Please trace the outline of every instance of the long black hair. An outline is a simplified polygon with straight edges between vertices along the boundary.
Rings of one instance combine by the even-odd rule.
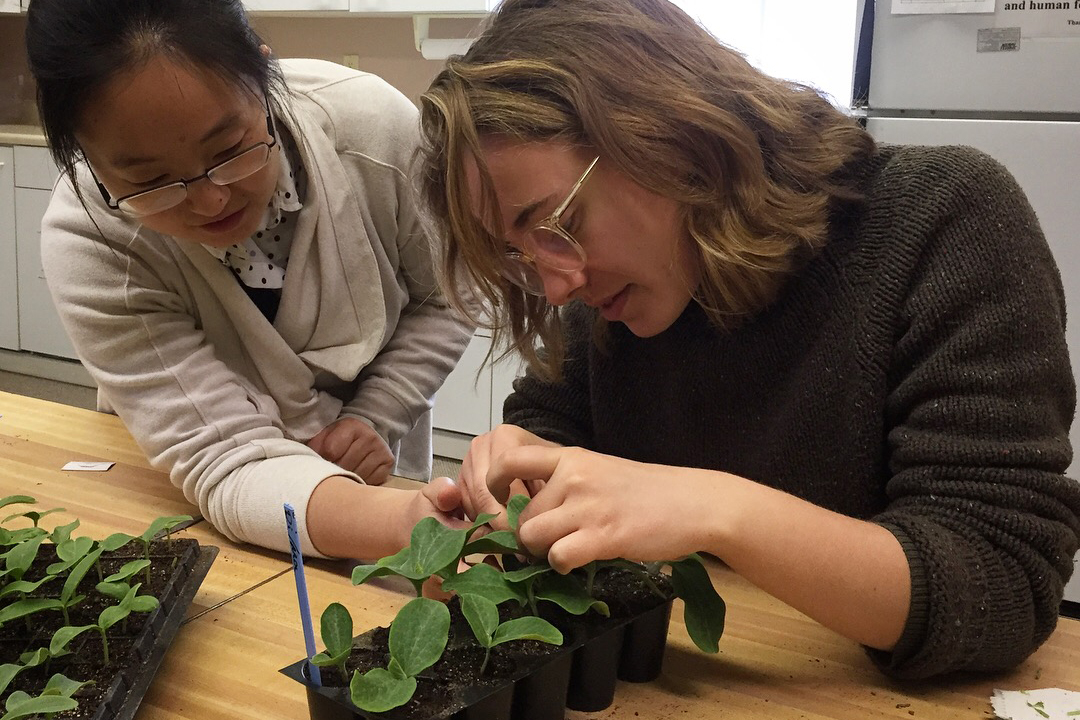
[[[71,177],[77,193],[74,169],[83,156],[75,134],[86,107],[110,80],[122,72],[137,69],[157,55],[213,73],[232,86],[262,93],[281,109],[277,98],[283,95],[284,81],[277,62],[261,51],[262,42],[250,26],[240,0],[31,0],[28,10],[25,40],[30,69],[37,83],[37,104],[50,150],[58,166]]]

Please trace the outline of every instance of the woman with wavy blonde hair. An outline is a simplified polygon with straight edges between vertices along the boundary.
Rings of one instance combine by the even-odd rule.
[[[650,561],[709,551],[765,590],[856,642],[887,672],[904,677],[1010,667],[1029,655],[1050,633],[1080,538],[1080,489],[1066,475],[1075,393],[1064,336],[1064,304],[1059,275],[1033,211],[1012,177],[993,160],[969,148],[878,147],[866,132],[811,88],[765,76],[665,0],[505,0],[467,54],[452,58],[422,99],[422,192],[443,238],[448,288],[465,279],[484,297],[489,324],[529,361],[529,370],[505,404],[504,425],[472,442],[460,479],[470,514],[499,510],[511,483],[522,481],[534,497],[518,529],[523,544],[562,571],[611,556]]]

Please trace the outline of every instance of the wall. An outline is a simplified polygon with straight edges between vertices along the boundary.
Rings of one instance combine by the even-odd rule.
[[[324,18],[269,16],[262,15],[252,19],[255,28],[278,57],[314,57],[341,63],[344,55],[359,55],[359,68],[381,76],[415,102],[442,66],[443,61],[424,60],[414,46],[411,18],[332,17]],[[24,114],[20,105],[18,76],[30,80],[24,48],[25,16],[0,16],[0,124],[20,122],[12,116]],[[478,23],[470,20],[446,20],[432,23],[432,37],[466,36]],[[25,98],[32,98],[32,85],[24,89]]]

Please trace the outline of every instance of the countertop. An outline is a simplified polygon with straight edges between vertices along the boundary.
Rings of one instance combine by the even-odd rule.
[[[32,125],[4,125],[0,124],[0,145],[27,145],[45,147],[46,143],[43,131],[40,126]]]

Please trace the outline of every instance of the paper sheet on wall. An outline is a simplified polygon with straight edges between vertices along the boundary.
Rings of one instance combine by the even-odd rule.
[[[1022,37],[1027,38],[1054,37],[1059,38],[1080,38],[1080,4],[1074,0],[998,0],[995,22],[995,27],[1020,27]]]
[[[995,9],[995,0],[892,0],[892,14],[955,14],[978,13],[992,13]]]

